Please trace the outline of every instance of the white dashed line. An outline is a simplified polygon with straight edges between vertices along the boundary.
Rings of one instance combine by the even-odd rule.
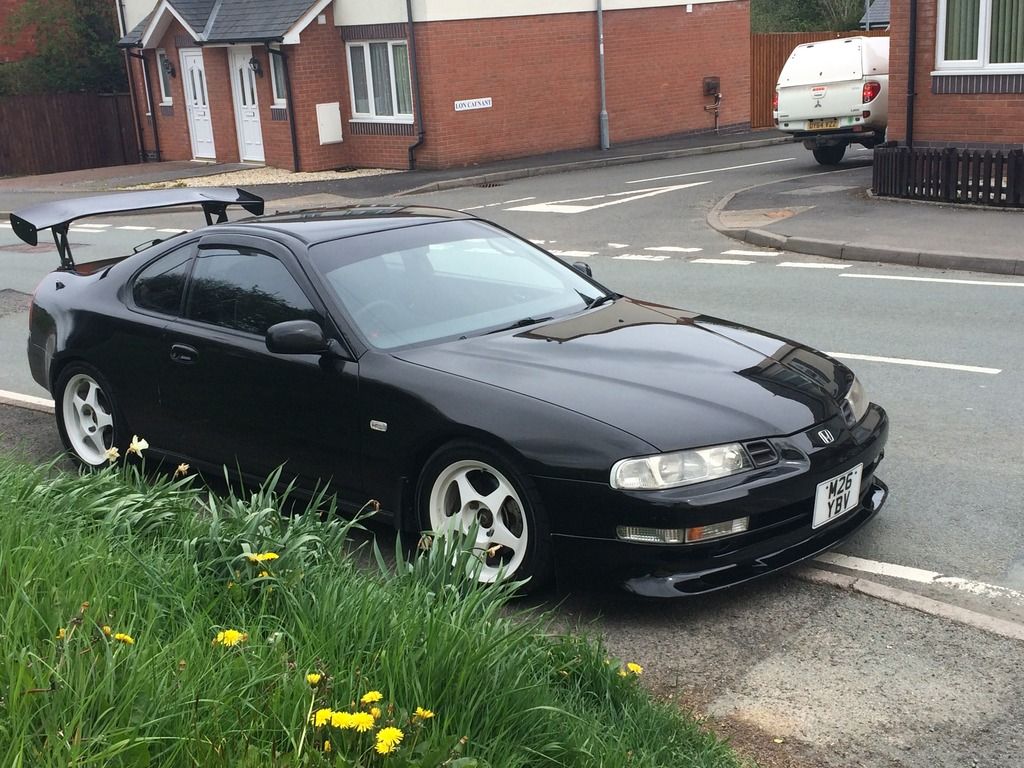
[[[664,261],[670,259],[671,257],[662,255],[640,254],[621,254],[623,255],[614,256],[613,259],[620,260],[646,261],[657,262]]]
[[[551,250],[550,252],[554,255],[565,258],[588,258],[597,254],[598,252],[570,250]]]
[[[719,173],[729,171],[787,162],[794,160],[796,158],[784,158],[780,159],[749,164],[726,167],[686,173],[664,176],[628,181],[625,183],[630,184],[641,183],[706,174]]]
[[[665,246],[661,246],[657,247],[645,247],[645,251],[685,253],[693,253],[700,252],[704,249],[697,247],[687,247]]]
[[[117,227],[115,228],[119,230],[132,231],[148,231],[156,228],[148,226],[142,226],[126,225]]]
[[[866,274],[844,274],[839,277],[851,278],[908,281],[953,284],[1010,287],[1024,288],[1024,282],[1007,282],[934,278],[886,275]]]
[[[95,229],[103,229],[108,228],[112,225],[108,224],[90,223],[83,222],[75,225],[78,227],[88,228]]]
[[[469,207],[459,209],[463,211],[469,211],[494,207],[498,207],[505,205],[521,202],[525,202],[536,199],[535,197],[525,197],[516,199],[500,202]]]
[[[628,244],[616,243],[608,243],[608,246],[612,248],[618,249],[630,247],[629,246]]]
[[[816,263],[812,262],[783,262],[775,265],[779,267],[795,268],[843,270],[849,268],[854,265],[846,264]]]
[[[778,251],[768,250],[761,251],[739,250],[729,250],[722,252],[722,256],[754,256],[777,255]]]
[[[192,231],[188,229],[181,229],[169,228],[167,229],[157,229],[156,231],[160,233],[170,233],[174,234],[181,233],[188,233]]]
[[[830,356],[840,359],[844,359],[931,368],[991,375],[999,375],[1003,369],[975,366],[954,364],[920,360],[836,352],[825,352]]]
[[[724,265],[745,266],[755,264],[756,262],[747,260],[731,259],[705,258],[691,260],[691,263],[710,264]]]

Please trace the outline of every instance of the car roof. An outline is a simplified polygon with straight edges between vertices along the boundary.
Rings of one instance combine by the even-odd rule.
[[[231,225],[239,225],[249,228],[267,229],[288,234],[310,245],[322,242],[371,233],[451,220],[474,220],[475,216],[454,210],[425,206],[389,205],[355,205],[328,209],[311,209],[278,213],[234,221]]]

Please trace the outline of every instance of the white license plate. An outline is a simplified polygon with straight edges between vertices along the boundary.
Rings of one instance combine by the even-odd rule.
[[[808,130],[814,130],[837,129],[840,127],[838,119],[816,119],[808,121]]]
[[[860,464],[846,472],[819,484],[816,491],[812,528],[817,528],[843,515],[856,507],[859,503],[863,464]]]

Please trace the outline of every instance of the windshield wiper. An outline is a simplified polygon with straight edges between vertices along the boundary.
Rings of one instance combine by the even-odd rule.
[[[607,294],[604,294],[595,298],[587,304],[587,309],[593,309],[606,303],[611,302],[618,298],[617,294],[611,293]]]
[[[510,324],[488,332],[488,335],[501,332],[529,326],[548,321],[553,320],[553,317],[542,317],[538,318],[532,317],[525,317]]]

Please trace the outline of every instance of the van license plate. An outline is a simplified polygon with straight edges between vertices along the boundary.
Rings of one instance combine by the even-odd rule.
[[[808,130],[814,130],[837,129],[840,127],[838,119],[816,119],[808,121]]]
[[[863,464],[860,464],[846,472],[818,485],[816,491],[812,525],[815,529],[848,512],[856,507],[859,503]]]

